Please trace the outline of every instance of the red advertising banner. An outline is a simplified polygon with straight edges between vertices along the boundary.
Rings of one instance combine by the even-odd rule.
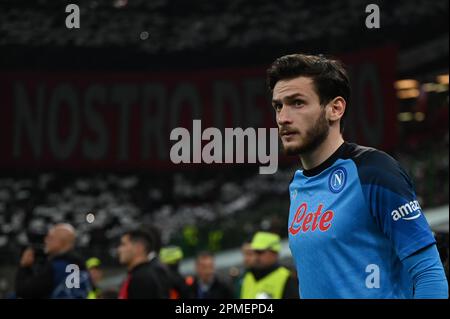
[[[191,128],[193,119],[201,119],[203,128],[247,127],[260,128],[276,127],[274,115],[265,83],[265,67],[248,69],[202,70],[195,72],[139,73],[79,72],[62,72],[42,73],[26,72],[0,73],[0,103],[1,107],[0,128],[0,168],[39,168],[46,169],[59,168],[76,169],[91,168],[122,169],[176,167],[169,159],[171,145],[170,132],[177,127]],[[353,87],[353,100],[350,107],[345,132],[348,140],[384,149],[391,149],[396,144],[396,103],[393,83],[395,78],[396,52],[394,48],[383,48],[340,57],[348,65]]]

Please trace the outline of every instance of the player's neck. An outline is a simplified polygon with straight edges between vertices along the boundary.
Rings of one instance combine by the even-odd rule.
[[[300,158],[302,165],[305,170],[309,170],[314,168],[318,166],[328,159],[344,142],[343,138],[340,132],[335,133],[331,131],[330,133],[324,142],[318,147],[312,151],[307,153],[301,154]]]

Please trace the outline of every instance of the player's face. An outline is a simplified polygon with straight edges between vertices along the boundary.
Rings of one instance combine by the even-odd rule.
[[[325,107],[320,105],[320,100],[314,88],[314,84],[311,78],[301,76],[287,80],[281,80],[276,83],[273,92],[272,104],[276,113],[276,121],[278,125],[280,137],[282,142],[285,153],[289,155],[296,155],[310,152],[316,149],[326,138],[329,132],[329,123],[326,117]]]
[[[118,248],[118,252],[119,262],[124,265],[128,265],[133,259],[135,255],[135,247],[133,243],[130,239],[128,235],[123,235],[125,236],[122,236],[120,244]]]

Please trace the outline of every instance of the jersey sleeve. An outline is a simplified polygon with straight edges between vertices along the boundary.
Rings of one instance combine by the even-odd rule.
[[[413,182],[408,175],[400,166],[398,162],[385,153],[375,150],[367,152],[356,161],[362,190],[369,210],[381,230],[389,239],[393,245],[397,253],[398,257],[402,260],[421,249],[436,242],[430,228],[421,208],[416,196]]]

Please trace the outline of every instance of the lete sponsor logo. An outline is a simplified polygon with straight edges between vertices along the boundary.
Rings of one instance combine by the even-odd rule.
[[[308,207],[306,203],[302,203],[298,208],[292,221],[289,228],[289,233],[295,235],[299,232],[303,232],[305,233],[309,231],[313,232],[317,229],[323,232],[328,230],[331,226],[331,222],[334,216],[334,212],[331,210],[327,210],[322,215],[322,209],[324,205],[322,204],[319,205],[317,211],[308,213]]]

